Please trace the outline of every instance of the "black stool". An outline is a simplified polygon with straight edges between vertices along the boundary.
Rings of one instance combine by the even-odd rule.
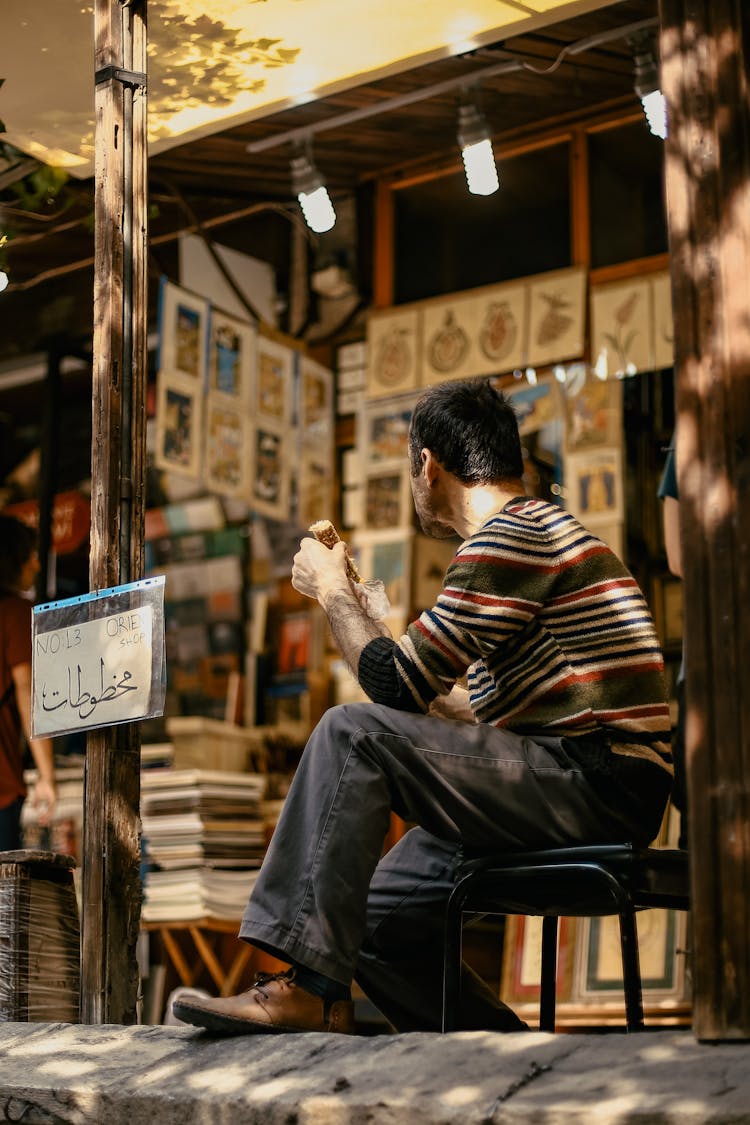
[[[656,907],[689,910],[689,884],[687,851],[645,848],[624,844],[574,847],[515,854],[489,855],[465,860],[459,870],[447,907],[443,991],[443,1032],[458,1030],[460,1006],[462,929],[463,913],[543,916],[542,939],[540,1030],[554,1032],[558,917],[589,917],[619,914],[627,1031],[643,1030],[644,1025],[635,910]]]

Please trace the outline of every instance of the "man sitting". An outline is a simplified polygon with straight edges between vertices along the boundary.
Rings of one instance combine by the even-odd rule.
[[[237,997],[182,1002],[174,1008],[179,1019],[222,1033],[353,1030],[350,984],[354,978],[398,1030],[440,1030],[445,903],[465,849],[507,851],[627,841],[646,846],[658,830],[673,778],[662,659],[649,611],[635,580],[609,548],[558,506],[524,495],[521,446],[513,407],[486,379],[441,384],[424,394],[413,411],[409,437],[411,484],[416,510],[424,532],[441,538],[457,534],[464,540],[447,571],[438,601],[395,640],[371,617],[346,572],[344,544],[329,548],[305,537],[293,562],[292,585],[318,601],[328,616],[336,643],[371,702],[336,706],[327,712],[310,736],[241,925],[239,936],[291,965],[285,973],[261,977],[250,990]],[[468,969],[461,1017],[466,1028],[510,1030],[525,1026]],[[415,826],[381,859],[392,811]],[[468,672],[468,692],[454,686]]]

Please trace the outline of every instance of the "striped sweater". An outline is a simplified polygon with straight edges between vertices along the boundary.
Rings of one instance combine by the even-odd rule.
[[[445,694],[467,671],[471,704],[477,720],[521,733],[575,738],[603,733],[616,753],[648,758],[671,772],[670,725],[663,678],[663,661],[651,616],[636,581],[610,549],[559,507],[541,500],[521,497],[513,500],[462,544],[448,569],[436,605],[419,617],[397,643],[379,637],[364,648],[358,668],[360,683],[374,701],[409,710],[426,711],[437,694]]]

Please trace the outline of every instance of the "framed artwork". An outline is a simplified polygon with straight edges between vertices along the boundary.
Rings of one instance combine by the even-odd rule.
[[[289,519],[291,473],[288,456],[289,434],[280,426],[259,422],[254,429],[252,448],[252,484],[250,494],[250,502],[254,511],[277,521],[285,521]]]
[[[218,392],[245,403],[250,400],[256,362],[256,341],[257,331],[254,325],[239,320],[212,307],[210,314],[208,379],[209,392]]]
[[[423,303],[422,310],[421,384],[426,385],[441,381],[468,377],[476,373],[477,365],[475,354],[478,331],[477,319],[480,309],[475,297],[451,297]]]
[[[619,376],[653,370],[653,338],[651,288],[649,280],[636,278],[594,288],[591,293],[591,361],[602,376]]]
[[[515,283],[494,287],[475,296],[476,350],[473,374],[478,376],[504,373],[525,365],[528,333],[528,289],[526,285]]]
[[[408,471],[405,467],[399,470],[385,470],[368,476],[366,480],[364,504],[365,526],[370,529],[388,529],[411,526],[413,509]]]
[[[395,535],[391,532],[383,532],[359,532],[356,536],[356,542],[359,555],[361,572],[366,579],[380,579],[384,584],[386,593],[392,609],[401,608],[404,612],[410,603],[412,533],[408,531]]]
[[[581,266],[565,270],[556,271],[530,279],[527,283],[529,291],[529,332],[526,362],[535,367],[582,357],[585,345],[586,271]]]
[[[577,386],[564,384],[562,389],[565,411],[565,447],[569,452],[604,446],[616,446],[622,442],[622,383],[618,380],[612,379],[602,380],[595,376],[588,375],[584,382]]]
[[[333,511],[334,500],[333,495],[333,480],[330,462],[320,460],[314,450],[302,448],[297,483],[297,519],[300,527],[306,528],[315,521],[329,517]]]
[[[366,404],[361,421],[361,430],[364,462],[370,470],[391,467],[400,468],[407,464],[407,444],[410,421],[417,396],[410,394],[396,399],[379,401]]]
[[[684,1003],[688,998],[686,971],[686,951],[687,917],[683,911],[653,909],[637,912],[638,947],[645,1007]],[[622,965],[618,918],[614,916],[579,919],[572,1001],[605,1005],[614,1003],[623,1008],[622,985]]]
[[[671,279],[668,272],[652,275],[650,282],[653,308],[653,367],[657,371],[674,365],[674,323],[673,319]]]
[[[507,915],[505,919],[500,999],[525,1017],[533,1013],[537,1019],[540,998],[542,931],[543,917]],[[556,1000],[559,1004],[570,1000],[573,986],[575,955],[576,919],[560,918],[558,926],[558,962]]]
[[[567,509],[586,526],[600,524],[623,519],[622,455],[620,448],[599,449],[567,455],[564,460],[564,486]]]
[[[556,423],[560,418],[560,409],[558,383],[552,376],[546,376],[534,384],[520,381],[502,389],[511,399],[517,415],[520,435],[524,436],[536,432]]]
[[[420,321],[421,314],[418,308],[411,307],[404,309],[372,314],[368,320],[367,339],[368,370],[366,387],[368,398],[388,397],[401,392],[416,389],[418,385]]]
[[[257,371],[255,385],[254,413],[262,418],[283,427],[291,424],[292,416],[292,401],[295,354],[291,349],[259,333],[257,340]]]
[[[246,410],[242,409],[232,396],[208,395],[206,410],[205,447],[205,482],[208,490],[222,495],[244,497],[249,495],[250,466],[249,427]]]
[[[191,379],[202,388],[205,384],[208,348],[209,301],[162,278],[159,300],[159,369]]]
[[[156,445],[154,461],[157,468],[196,480],[201,474],[201,464],[204,396],[202,387],[194,379],[168,373],[162,370],[159,374],[157,385]]]
[[[332,451],[333,425],[333,376],[331,371],[307,357],[301,357],[299,363],[300,378],[299,387],[299,425],[303,444],[318,443],[322,440],[330,442]]]
[[[450,539],[437,539],[418,533],[415,537],[413,545],[413,581],[412,604],[417,612],[433,607],[441,590],[446,570],[453,559],[461,542],[460,538]]]

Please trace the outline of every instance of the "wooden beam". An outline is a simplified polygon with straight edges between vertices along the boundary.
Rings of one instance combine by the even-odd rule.
[[[95,249],[90,587],[96,591],[143,576],[143,528],[145,473],[146,301],[146,0],[95,0],[96,140],[95,183]],[[85,782],[82,900],[82,1022],[134,1024],[138,991],[136,944],[140,927],[139,824],[140,737],[136,723],[95,730],[88,735]]]
[[[677,397],[677,462],[684,564],[686,661],[688,714],[686,735],[693,930],[694,1032],[699,1041],[750,1039],[750,725],[747,718],[747,672],[750,662],[750,322],[750,103],[749,75],[750,11],[745,0],[660,0],[661,84],[669,105],[669,137],[666,148],[666,175],[674,306]]]

